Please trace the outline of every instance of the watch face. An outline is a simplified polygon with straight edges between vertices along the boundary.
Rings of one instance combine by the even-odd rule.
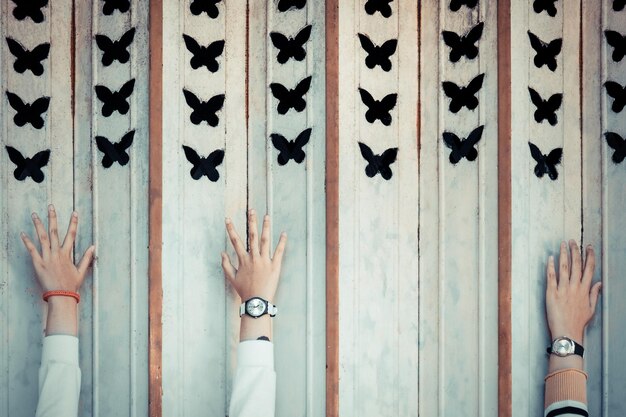
[[[250,315],[254,317],[258,317],[260,316],[264,313],[265,309],[265,304],[262,299],[256,298],[251,298],[246,304],[246,312]]]
[[[563,338],[554,341],[553,352],[559,356],[566,356],[574,352],[574,347],[570,340]]]

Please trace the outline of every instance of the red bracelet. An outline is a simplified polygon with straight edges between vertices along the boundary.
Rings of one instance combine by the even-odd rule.
[[[70,291],[60,290],[54,290],[52,291],[48,291],[43,294],[43,300],[47,302],[50,297],[55,296],[62,296],[71,297],[75,299],[78,304],[80,301],[80,297],[79,293],[74,292]]]

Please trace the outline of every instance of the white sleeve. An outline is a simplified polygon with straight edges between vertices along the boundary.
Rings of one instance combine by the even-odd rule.
[[[39,398],[35,417],[76,417],[78,413],[78,405],[81,383],[81,373],[78,360],[78,338],[73,336],[60,335],[46,336],[43,342],[42,359],[39,374]]]
[[[276,375],[274,369],[273,344],[267,341],[252,340],[241,342],[238,347],[237,368],[234,380],[229,412],[229,417],[273,417],[275,410],[275,395]]]

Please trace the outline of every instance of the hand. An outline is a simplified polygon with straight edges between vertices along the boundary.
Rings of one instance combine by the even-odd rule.
[[[249,253],[245,248],[230,219],[226,218],[226,229],[238,258],[238,269],[234,268],[226,252],[222,252],[222,266],[227,279],[235,289],[243,302],[252,297],[261,297],[268,301],[273,302],[279,279],[282,261],[287,238],[284,232],[280,236],[273,258],[270,258],[270,219],[268,215],[264,216],[260,245],[258,239],[256,212],[249,209],[248,218],[249,240]]]
[[[570,337],[579,344],[583,343],[584,328],[593,317],[602,283],[598,282],[591,286],[595,264],[595,257],[593,249],[589,244],[586,250],[586,257],[583,271],[580,251],[575,241],[570,240],[569,244],[571,255],[571,265],[568,256],[566,242],[561,242],[559,272],[557,281],[553,256],[549,256],[547,270],[546,308],[549,327],[553,339],[562,336]]]
[[[72,253],[78,225],[78,214],[73,211],[68,230],[62,245],[60,246],[57,225],[57,218],[54,206],[50,205],[48,209],[48,233],[36,213],[31,214],[41,247],[41,254],[26,233],[21,233],[21,237],[31,257],[38,280],[44,292],[54,290],[62,290],[78,292],[83,282],[90,264],[93,258],[95,249],[93,245],[87,249],[78,265],[74,265],[72,258]],[[51,299],[60,297],[52,297]]]

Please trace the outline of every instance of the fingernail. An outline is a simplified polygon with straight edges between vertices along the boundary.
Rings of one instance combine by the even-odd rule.
[[[287,237],[287,233],[283,231],[282,233],[281,231],[281,236],[286,237]]]
[[[36,219],[38,218],[37,214],[33,212],[31,216],[33,218],[31,219]]]
[[[254,209],[250,209],[249,212],[250,215],[254,215],[255,214],[255,210]]]
[[[50,211],[54,211],[54,206],[51,204],[49,204],[48,209]]]
[[[20,232],[20,237],[23,238],[25,237],[25,233],[24,232]]]
[[[78,213],[75,211],[72,212],[72,217],[77,218],[78,218]]]
[[[225,218],[225,223],[227,224],[231,223],[231,219],[228,217]]]

